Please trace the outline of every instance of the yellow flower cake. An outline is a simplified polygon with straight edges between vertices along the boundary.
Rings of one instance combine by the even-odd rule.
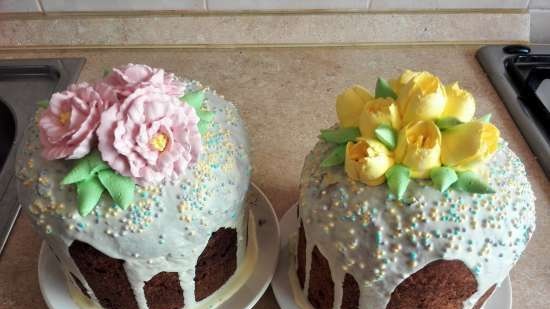
[[[315,309],[407,309],[412,308],[435,309],[479,309],[507,276],[525,248],[535,228],[534,197],[522,163],[501,138],[499,131],[490,121],[490,115],[475,117],[475,98],[457,83],[443,84],[438,77],[428,72],[407,71],[389,82],[379,78],[374,95],[363,87],[357,85],[343,91],[336,99],[337,126],[321,131],[320,140],[305,160],[300,184],[299,217],[300,224],[296,252],[296,272],[300,291]]]

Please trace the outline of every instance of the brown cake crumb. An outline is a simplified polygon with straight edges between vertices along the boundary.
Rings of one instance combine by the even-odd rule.
[[[195,290],[194,292],[196,301],[199,301],[207,297],[217,290],[232,276],[236,269],[237,265],[237,233],[235,229],[231,228],[221,228],[211,235],[206,247],[200,255],[195,268]]]
[[[311,266],[309,282],[308,299],[315,309],[332,309],[334,302],[334,283],[332,279],[331,272],[328,262],[316,246],[315,246],[312,253],[311,262]]]
[[[147,303],[149,309],[179,309],[184,307],[184,300],[183,291],[181,287],[179,277],[177,272],[160,272],[150,279],[149,281],[145,282],[144,288],[144,292]]]
[[[86,243],[78,241],[74,241],[69,248],[69,252],[72,258],[102,306],[107,309],[139,309],[131,288],[123,265],[124,261],[107,256],[90,245]]]
[[[343,293],[341,309],[358,309],[359,305],[359,300],[360,292],[358,284],[354,277],[350,274],[346,274],[344,279],[343,286]]]
[[[305,234],[302,221],[300,221],[299,235],[297,251],[297,274],[301,288],[304,289],[305,280],[306,256],[306,241]]]
[[[407,278],[397,287],[391,295],[390,302],[385,309],[410,309],[414,308],[429,309],[462,309],[464,301],[477,291],[477,282],[474,276],[461,260],[438,260],[430,263],[420,270]]]
[[[476,303],[473,309],[481,309],[484,304],[493,293],[494,292],[496,288],[496,284],[495,284],[486,291],[480,298]]]

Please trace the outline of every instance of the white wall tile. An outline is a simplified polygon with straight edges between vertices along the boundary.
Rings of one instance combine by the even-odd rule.
[[[550,43],[550,10],[539,10],[535,9],[530,11],[531,19],[531,30],[530,34],[532,42],[537,43]]]
[[[153,10],[157,11],[174,10],[205,11],[205,0],[41,0],[45,11],[48,12],[69,12],[92,11],[122,11],[145,10]]]
[[[539,9],[543,8],[550,9],[550,0],[530,0],[529,6],[530,8]]]
[[[336,10],[340,9],[365,10],[367,9],[369,0],[207,0],[207,6],[209,11],[281,11],[304,10]]]
[[[37,0],[0,0],[0,13],[4,13],[27,12],[39,12],[41,11],[39,6]]]
[[[371,0],[370,10],[419,10],[442,9],[518,9],[527,8],[529,0]],[[542,1],[550,1],[550,0],[539,0]]]

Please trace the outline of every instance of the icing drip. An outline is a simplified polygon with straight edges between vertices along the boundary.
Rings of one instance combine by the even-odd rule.
[[[243,262],[233,276],[217,291],[199,303],[195,308],[200,309],[212,308],[217,306],[225,301],[239,289],[248,279],[251,276],[257,262],[258,254],[258,249],[255,220],[253,214],[250,212],[248,222],[248,242],[245,256]],[[84,295],[67,276],[67,286],[70,295],[78,306],[82,309],[101,309],[101,307],[93,302]]]

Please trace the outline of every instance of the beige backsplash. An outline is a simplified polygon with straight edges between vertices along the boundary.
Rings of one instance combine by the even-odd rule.
[[[15,15],[0,19],[0,48],[25,47],[71,47],[162,46],[263,45],[337,45],[382,44],[450,43],[528,42],[530,33],[530,16],[527,11],[463,12],[437,12],[364,13],[354,12],[297,14],[207,14],[183,15],[174,13],[151,15],[147,13],[125,14],[95,14]]]

